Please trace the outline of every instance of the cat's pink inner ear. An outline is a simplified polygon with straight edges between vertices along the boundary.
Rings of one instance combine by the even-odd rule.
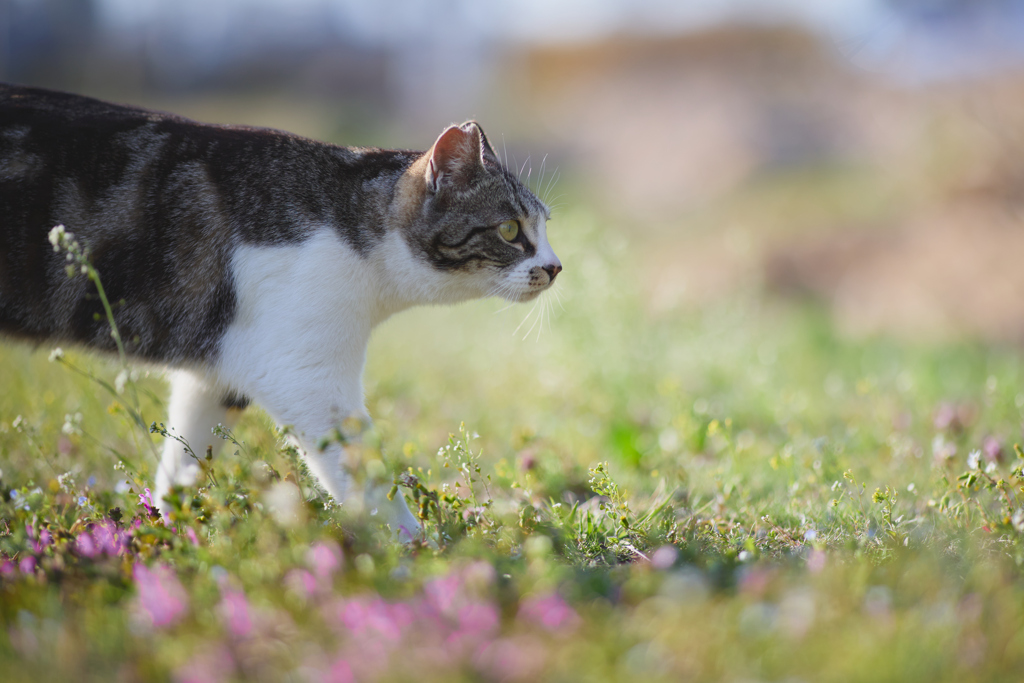
[[[465,182],[472,171],[481,166],[481,137],[479,129],[475,124],[465,124],[461,126],[452,126],[445,130],[433,145],[425,178],[431,190],[436,191],[445,181]]]

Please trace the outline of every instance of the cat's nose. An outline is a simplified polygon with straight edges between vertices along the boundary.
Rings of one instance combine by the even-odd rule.
[[[556,261],[555,263],[542,266],[542,268],[548,275],[550,281],[553,281],[556,275],[562,271],[562,267],[560,263]]]

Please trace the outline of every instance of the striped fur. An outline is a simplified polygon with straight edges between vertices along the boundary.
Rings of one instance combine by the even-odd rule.
[[[546,238],[547,208],[501,164],[477,123],[448,127],[427,152],[338,147],[274,130],[202,124],[172,115],[39,89],[0,84],[0,333],[31,340],[74,343],[109,352],[113,345],[96,291],[84,278],[67,278],[63,257],[52,250],[46,234],[60,223],[89,249],[115,311],[116,322],[132,356],[165,364],[174,371],[168,424],[200,454],[213,442],[209,429],[255,400],[283,424],[293,425],[312,469],[331,495],[343,502],[352,488],[340,449],[317,452],[315,442],[349,415],[368,420],[363,404],[361,378],[369,332],[385,318],[409,306],[499,295],[516,302],[532,299],[548,288],[561,268]],[[197,471],[179,444],[168,439],[157,477],[158,497],[175,484],[190,485]],[[419,528],[402,501],[387,503],[377,491],[366,491],[366,501],[407,538]],[[520,227],[514,240],[503,239],[497,227],[510,220]]]

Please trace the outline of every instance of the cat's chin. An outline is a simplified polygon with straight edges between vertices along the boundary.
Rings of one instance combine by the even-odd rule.
[[[516,303],[524,303],[532,301],[538,298],[542,293],[549,288],[545,287],[541,289],[530,290],[523,292],[510,295],[505,298],[509,301]]]

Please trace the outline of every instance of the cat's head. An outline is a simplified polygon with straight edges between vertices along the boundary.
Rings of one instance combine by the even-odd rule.
[[[495,295],[516,302],[531,300],[550,287],[562,267],[547,240],[546,223],[550,216],[549,208],[516,178],[499,160],[480,126],[471,121],[458,126],[451,126],[442,133],[432,147],[412,164],[403,181],[407,216],[402,231],[413,257],[444,279],[446,288],[456,299]]]

